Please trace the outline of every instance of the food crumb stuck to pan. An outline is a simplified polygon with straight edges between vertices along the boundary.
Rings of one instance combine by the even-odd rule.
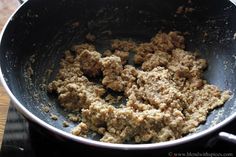
[[[42,110],[46,113],[48,113],[50,110],[51,109],[47,106],[43,105]]]
[[[142,43],[136,43],[130,40],[112,40],[111,45],[111,49],[105,51],[103,55],[97,51],[94,45],[84,44],[72,46],[73,51],[76,55],[69,50],[65,52],[65,56],[61,61],[61,67],[57,76],[48,86],[48,93],[57,93],[60,105],[71,112],[78,111],[80,112],[81,117],[74,114],[68,114],[69,120],[80,123],[76,127],[72,129],[72,134],[85,137],[90,130],[101,135],[100,141],[112,143],[124,143],[128,142],[141,143],[150,143],[174,140],[182,137],[195,130],[199,124],[205,121],[209,112],[215,108],[224,104],[230,97],[229,91],[222,91],[214,85],[210,85],[202,78],[203,72],[207,67],[207,61],[201,58],[196,54],[185,50],[185,38],[178,32],[171,32],[167,33],[159,33],[148,42]],[[129,65],[127,61],[130,53],[135,53],[134,57],[130,58],[134,61],[135,65]],[[58,116],[50,116],[55,120]],[[126,102],[121,101],[126,99]]]
[[[69,127],[69,123],[67,121],[63,121],[62,125],[63,123],[63,127]]]
[[[71,113],[68,114],[68,119],[73,122],[79,122],[81,120],[79,116]]]
[[[53,120],[58,120],[58,116],[52,113],[50,113],[50,118]]]
[[[177,14],[181,14],[192,13],[194,10],[194,8],[190,7],[179,6],[176,11]]]

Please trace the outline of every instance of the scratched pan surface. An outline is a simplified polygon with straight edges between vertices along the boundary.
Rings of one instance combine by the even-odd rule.
[[[176,1],[170,0],[96,0],[49,0],[28,0],[17,12],[7,26],[3,35],[0,47],[0,62],[3,75],[10,90],[25,108],[44,121],[57,128],[69,132],[76,124],[71,123],[69,127],[64,128],[62,122],[67,119],[65,111],[59,106],[55,95],[48,94],[41,86],[53,80],[59,67],[59,62],[62,57],[65,50],[69,49],[72,45],[85,42],[85,35],[88,33],[94,34],[97,38],[94,44],[96,45],[99,51],[106,49],[110,40],[116,38],[125,39],[130,38],[136,41],[147,41],[156,34],[160,30],[166,32],[175,30],[189,33],[186,37],[187,50],[198,51],[203,58],[207,59],[209,65],[204,74],[205,79],[212,84],[219,86],[222,90],[228,89],[235,93],[236,85],[236,42],[233,38],[236,28],[236,9],[231,3],[225,0],[218,1],[212,0],[192,0],[192,4],[185,0]],[[235,95],[222,107],[218,108],[209,114],[206,122],[198,127],[198,131],[202,131],[222,121],[231,115],[236,112]],[[192,13],[184,14],[176,14],[176,9],[181,5],[188,7],[192,7],[195,9]],[[42,106],[51,104],[50,112],[59,116],[58,120],[54,121],[50,119],[50,114],[42,111]],[[26,78],[25,75],[30,65],[33,70],[33,74],[30,78]],[[49,76],[48,69],[52,69],[53,71]]]

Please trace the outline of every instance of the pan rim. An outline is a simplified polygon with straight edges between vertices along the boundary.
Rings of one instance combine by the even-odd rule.
[[[2,72],[2,67],[0,64],[0,79],[3,86],[10,97],[13,103],[17,110],[27,118],[32,121],[55,134],[59,135],[64,138],[72,140],[76,142],[91,146],[121,150],[143,150],[160,149],[183,144],[199,139],[217,130],[226,125],[233,120],[236,119],[236,113],[234,113],[221,122],[212,127],[209,128],[203,131],[171,141],[167,141],[158,143],[140,144],[119,144],[107,143],[93,140],[73,135],[72,134],[59,129],[47,123],[39,118],[24,107],[24,105],[19,102],[10,89],[7,84],[5,78],[4,80],[4,75]],[[14,16],[25,4],[29,2],[30,1],[26,1],[20,6],[19,6],[16,10],[10,17],[4,26],[1,32],[0,37],[0,43],[1,45],[3,35],[9,23]]]

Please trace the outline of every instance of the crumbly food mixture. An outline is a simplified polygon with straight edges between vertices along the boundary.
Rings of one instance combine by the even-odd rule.
[[[111,49],[105,51],[103,55],[95,50],[95,46],[87,44],[76,45],[71,49],[77,53],[74,54],[69,50],[65,52],[65,57],[61,61],[61,67],[55,79],[48,86],[48,92],[56,92],[61,106],[72,111],[77,111],[81,113],[82,121],[72,130],[72,134],[86,137],[89,130],[97,133],[101,135],[100,141],[114,143],[124,143],[130,141],[137,143],[155,142],[159,142],[178,139],[189,133],[194,131],[199,124],[205,121],[208,113],[215,108],[222,105],[229,99],[230,95],[228,91],[221,91],[218,87],[209,84],[202,77],[203,72],[207,65],[206,60],[200,58],[198,54],[192,53],[184,50],[185,46],[184,38],[179,32],[172,32],[168,33],[159,33],[148,42],[144,43],[136,43],[130,40],[113,40],[111,43]],[[128,65],[128,59],[130,52],[135,53],[133,58],[134,63],[139,66]],[[128,101],[117,106],[113,104],[118,101],[124,98]],[[116,99],[108,92],[110,91],[121,94]],[[100,81],[93,82],[91,78],[100,78]]]

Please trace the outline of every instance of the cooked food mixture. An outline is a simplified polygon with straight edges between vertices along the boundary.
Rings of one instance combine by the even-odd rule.
[[[65,56],[61,61],[61,67],[55,79],[48,86],[48,92],[54,92],[58,94],[58,99],[61,106],[70,111],[77,111],[81,113],[81,122],[72,130],[72,134],[80,136],[86,136],[89,131],[95,132],[101,136],[100,142],[123,143],[131,141],[136,143],[159,142],[177,139],[182,137],[195,130],[198,125],[206,120],[208,113],[215,108],[224,104],[225,101],[229,99],[230,95],[228,91],[221,91],[218,87],[209,84],[202,77],[203,71],[207,67],[207,63],[205,59],[201,59],[198,54],[186,51],[184,37],[177,32],[171,32],[169,33],[159,33],[148,42],[144,43],[139,43],[129,40],[120,40],[116,39],[111,41],[111,48],[103,52],[98,52],[94,45],[86,44],[75,45],[72,49],[65,52]],[[130,66],[129,62],[136,63]]]

